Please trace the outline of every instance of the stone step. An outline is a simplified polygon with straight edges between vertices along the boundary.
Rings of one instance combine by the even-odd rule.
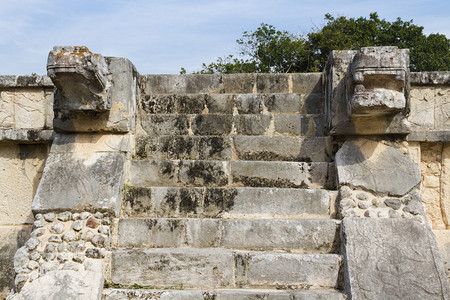
[[[141,75],[141,91],[143,95],[160,94],[193,94],[200,93],[217,94],[230,93],[234,94],[241,93],[298,93],[303,94],[318,93],[322,92],[322,83],[321,81],[322,73],[302,73],[280,74],[260,74],[254,73],[252,74],[194,74],[172,75]]]
[[[323,290],[287,290],[265,289],[237,289],[195,290],[179,290],[137,289],[118,289],[108,288],[103,290],[103,295],[105,300],[119,300],[126,299],[130,300],[147,299],[173,300],[178,299],[207,300],[259,300],[263,299],[274,300],[345,300],[346,298],[344,294],[336,290],[331,289]]]
[[[331,207],[335,205],[330,199],[330,195],[336,192],[319,189],[264,188],[239,187],[229,188],[216,188],[194,187],[189,188],[169,187],[127,187],[123,190],[122,213],[125,217],[189,217],[212,218],[330,218]]]
[[[274,136],[175,136],[171,135],[165,136],[151,136],[141,135],[136,137],[136,158],[160,160],[173,159],[202,160],[249,160],[272,161],[292,161],[321,162],[330,160],[332,149],[332,144],[331,137]]]
[[[227,161],[205,160],[129,160],[129,174],[126,185],[130,186],[173,187],[235,187],[239,186],[260,187],[299,188],[334,189],[332,177],[334,168],[331,163],[323,162],[285,162],[251,161]]]
[[[336,254],[302,254],[246,251],[234,251],[226,249],[210,248],[158,248],[156,249],[118,249],[112,251],[111,264],[111,279],[113,284],[128,285],[135,284],[155,288],[195,288],[199,289],[210,288],[233,288],[237,287],[258,288],[282,288],[301,289],[336,288],[338,283],[338,275],[342,257]]]
[[[322,93],[299,94],[289,93],[281,93],[277,94],[181,94],[158,94],[144,95],[140,101],[140,113],[145,114],[202,114],[206,113],[213,114],[265,114],[270,113],[315,114],[323,114],[325,101]]]
[[[140,126],[146,135],[156,136],[165,135],[198,135],[202,136],[215,135],[221,136],[236,135],[265,135],[269,136],[273,135],[300,136],[322,136],[326,135],[326,116],[323,114],[239,114],[235,115],[229,114],[141,114],[138,116]]]
[[[203,248],[215,247],[232,249],[264,251],[269,250],[278,250],[299,253],[331,253],[336,251],[337,241],[337,221],[329,219],[209,219],[187,218],[123,218],[118,221],[117,232],[117,240],[113,246],[127,248],[163,248],[180,247]]]

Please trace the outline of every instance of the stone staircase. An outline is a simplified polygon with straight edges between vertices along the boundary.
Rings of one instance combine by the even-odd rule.
[[[128,178],[123,193],[121,218],[114,223],[112,236],[111,279],[104,291],[104,299],[345,299],[340,290],[339,221],[334,219],[335,178],[331,139],[327,134],[320,74],[285,74],[266,76],[262,74],[231,75],[143,75],[134,154],[128,162]]]

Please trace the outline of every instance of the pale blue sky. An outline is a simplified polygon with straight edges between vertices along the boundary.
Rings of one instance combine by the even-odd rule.
[[[377,12],[381,18],[392,21],[399,17],[406,21],[413,19],[415,24],[424,26],[424,33],[441,33],[450,36],[450,0],[431,1],[423,0],[384,0],[372,1],[352,0],[344,1],[322,0],[315,1],[309,0],[183,0],[121,0],[77,0],[73,1],[41,0],[0,0],[0,71],[1,75],[45,74],[47,55],[54,45],[86,45],[91,51],[108,56],[126,57],[131,60],[141,74],[176,73],[183,67],[189,72],[200,70],[202,62],[213,62],[217,57],[238,53],[235,40],[240,37],[244,30],[254,30],[263,22],[271,24],[277,28],[300,34],[308,33],[312,28],[324,25],[324,13],[330,13],[335,16],[360,17],[368,17],[371,12]]]

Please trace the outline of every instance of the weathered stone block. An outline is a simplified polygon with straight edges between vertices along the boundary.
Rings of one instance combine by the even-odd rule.
[[[272,162],[250,161],[230,161],[232,180],[233,184],[239,186],[265,187],[302,188],[323,188],[326,183],[328,168],[328,163],[313,163],[291,162]]]
[[[256,89],[258,93],[289,93],[289,74],[263,74],[259,73],[261,74],[256,74]]]
[[[201,249],[179,248],[177,249],[151,249],[129,250],[115,250],[112,254],[112,281],[116,283],[128,285],[136,284],[163,288],[175,288],[181,285],[185,288],[209,288],[228,287],[233,284],[233,266],[234,264],[232,251],[221,249]]]
[[[394,219],[363,219],[345,218],[341,225],[341,232],[343,244],[344,266],[344,275],[346,279],[346,292],[352,295],[352,299],[447,299],[450,291],[434,236],[428,227],[414,220]]]
[[[12,300],[23,300],[34,299],[38,300],[55,299],[66,299],[70,300],[83,299],[94,299],[99,300],[101,299],[104,282],[103,274],[101,269],[94,271],[84,271],[62,270],[49,272],[24,286],[20,293],[12,297]]]
[[[337,287],[340,259],[339,255],[329,254],[301,254],[279,253],[249,252],[244,261],[246,273],[236,275],[242,279],[235,282],[239,285],[258,287],[270,286],[287,287],[287,286],[301,288],[309,287],[316,288],[333,288]]]
[[[303,99],[302,95],[289,93],[290,94],[273,94],[265,95],[264,100],[264,104],[268,111],[272,113],[301,113],[303,109]]]
[[[361,187],[369,190],[375,193],[386,193],[390,195],[403,196],[419,184],[421,180],[420,172],[417,166],[413,163],[409,157],[397,149],[372,140],[364,139],[355,139],[353,140],[347,140],[336,155],[336,162],[339,181],[339,185],[349,185],[355,187]]]
[[[234,145],[238,158],[242,160],[256,160],[275,161],[279,160],[286,161],[328,161],[331,151],[331,141],[329,138],[315,137],[309,137],[271,136],[238,136],[233,137]]]
[[[252,93],[255,85],[256,74],[223,74],[222,77],[224,89],[224,93]]]
[[[303,135],[308,132],[309,124],[309,120],[306,115],[294,114],[278,114],[274,116],[275,132],[279,134],[290,135]]]
[[[252,220],[241,219],[233,220],[226,219],[222,220],[222,231],[221,246],[227,248],[253,250],[295,250],[296,252],[311,253],[328,253],[335,247],[336,239],[336,223],[332,220],[310,220],[296,219],[292,220],[288,219],[275,219]]]
[[[314,93],[322,93],[322,73],[294,73],[289,75],[293,78],[292,79],[293,93],[307,94]]]
[[[230,137],[212,136],[207,137],[200,137],[198,140],[198,159],[204,160],[208,159],[213,160],[232,160],[232,153],[231,148],[232,140]]]
[[[226,169],[228,163],[219,161],[199,161],[180,161],[179,166],[179,181],[183,184],[187,186],[226,186],[228,183],[228,178]]]
[[[216,219],[188,219],[186,226],[186,241],[189,246],[194,247],[200,248],[213,247],[219,247],[222,234],[221,224],[220,220]]]
[[[238,135],[263,135],[269,128],[271,121],[271,115],[261,114],[263,115],[256,115],[250,114],[248,115],[237,115],[233,117],[234,121],[235,128]]]
[[[177,113],[175,105],[175,99],[174,95],[169,94],[169,95],[165,94],[161,95],[143,95],[140,99],[140,113],[159,114],[173,114]]]
[[[14,264],[14,258],[17,250],[24,245],[28,238],[31,231],[31,226],[23,225],[21,226],[4,226],[0,227],[0,238],[1,242],[0,251],[0,298],[5,299],[8,295],[14,286],[14,279],[15,275]]]
[[[437,88],[436,90],[435,105],[435,122],[436,122],[435,126],[437,129],[450,130],[450,88]]]
[[[187,115],[165,114],[155,115],[149,114],[145,114],[140,117],[140,124],[145,132],[149,135],[188,135],[189,131],[189,118]]]
[[[208,114],[202,115],[196,115],[192,117],[192,130],[195,135],[227,135],[231,132],[233,115],[220,115]]]
[[[44,144],[33,145],[1,144],[0,149],[0,225],[24,224],[25,223],[31,224],[34,220],[31,209],[31,204],[43,172],[45,160],[48,154],[48,146]]]
[[[329,217],[330,198],[326,190],[271,188],[249,188],[235,188],[231,189],[235,193],[227,193],[224,197],[226,204],[225,211],[232,216],[240,217],[247,216],[271,216],[275,217],[286,216],[299,216],[319,218]]]
[[[163,218],[153,219],[141,219],[129,218],[127,219],[120,219],[118,227],[118,242],[120,246],[129,248],[130,247],[137,247],[141,248],[150,247],[158,248],[165,247],[181,247],[184,243],[186,232],[186,219],[167,219]]]
[[[263,96],[260,94],[239,94],[235,96],[236,106],[237,110],[239,114],[259,114],[263,112],[264,105],[263,104]]]
[[[175,177],[177,161],[168,161],[146,160],[142,161],[138,160],[131,160],[129,167],[129,177],[126,184],[133,186],[177,186],[177,181]]]
[[[435,121],[435,91],[428,87],[411,87],[410,98],[411,98],[410,105],[410,113],[408,119],[411,123],[413,130],[422,130],[426,128],[433,128]]]
[[[142,75],[142,88],[144,93],[149,94],[184,94],[207,93],[219,93],[223,92],[222,75],[216,74],[211,75],[203,74],[191,74],[187,75]]]
[[[187,299],[198,300],[212,299],[223,300],[233,300],[237,299],[250,300],[266,299],[271,300],[286,300],[290,299],[301,300],[344,300],[345,296],[337,291],[329,290],[286,290],[264,289],[225,289],[203,290],[157,290],[135,289],[104,289],[105,300],[117,300],[128,299],[132,300],[157,298],[163,300]]]
[[[234,105],[234,96],[229,94],[209,94],[207,95],[206,96],[206,104],[208,109],[208,113],[215,114],[231,114],[233,113]]]
[[[206,95],[202,94],[190,94],[188,95],[174,95],[175,104],[177,109],[177,113],[182,114],[200,114],[205,110],[206,104]]]
[[[72,210],[76,211],[105,209],[118,213],[120,209],[120,192],[122,187],[125,164],[124,153],[120,151],[127,147],[127,136],[73,135],[58,135],[45,166],[43,175],[32,204],[32,210],[36,212],[43,212],[51,210]]]

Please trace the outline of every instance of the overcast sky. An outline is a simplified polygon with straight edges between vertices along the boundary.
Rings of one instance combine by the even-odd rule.
[[[237,53],[235,40],[240,37],[244,30],[254,30],[263,22],[274,25],[278,29],[288,30],[293,33],[302,34],[309,32],[312,28],[324,26],[324,13],[330,13],[335,16],[358,17],[368,17],[371,12],[378,12],[379,16],[393,22],[397,17],[401,17],[404,21],[413,19],[415,24],[424,26],[424,33],[440,33],[450,36],[450,0],[431,1],[421,0],[382,0],[374,1],[352,0],[343,1],[325,0],[191,0],[121,0],[77,0],[73,1],[41,0],[0,0],[0,75],[46,74],[46,63],[48,52],[56,45],[86,45],[91,51],[108,56],[126,57],[131,60],[141,74],[178,73],[183,66],[189,72],[200,70],[202,64],[214,61],[217,57]]]

